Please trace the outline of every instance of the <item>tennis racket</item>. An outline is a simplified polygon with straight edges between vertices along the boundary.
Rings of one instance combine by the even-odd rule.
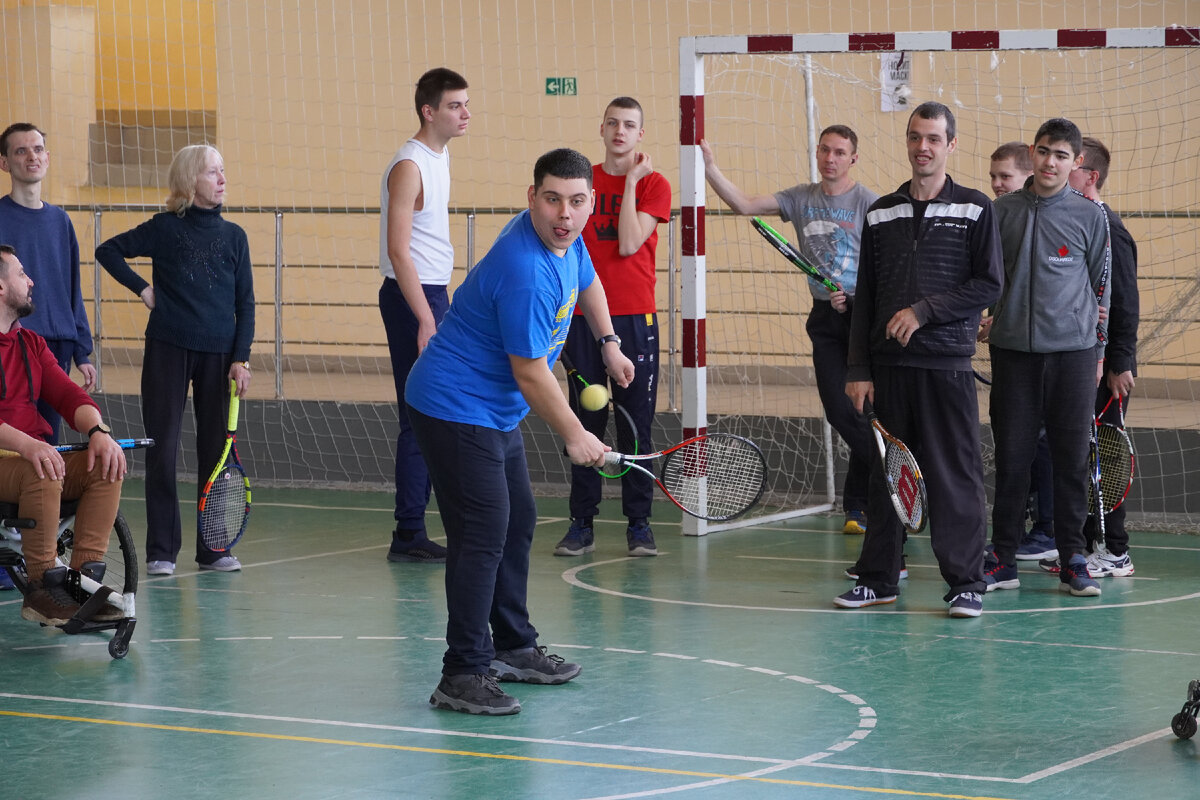
[[[765,490],[767,469],[766,461],[759,447],[748,439],[731,434],[715,433],[694,437],[663,451],[639,456],[612,452],[606,453],[606,462],[610,468],[629,468],[638,470],[652,478],[666,497],[687,514],[704,520],[721,521],[733,519],[745,513],[757,504]],[[662,458],[657,476],[642,463]]]
[[[891,501],[900,520],[908,532],[917,533],[923,530],[927,522],[927,497],[925,485],[920,468],[910,449],[901,441],[892,435],[882,426],[869,401],[864,400],[863,409],[872,427]]]
[[[791,245],[788,240],[776,231],[759,217],[753,217],[751,221],[755,229],[796,267],[810,276],[831,292],[842,291],[840,287],[803,257],[796,248]]]
[[[1098,496],[1093,489],[1091,511],[1095,514],[1097,508],[1102,509],[1100,516],[1110,513],[1123,503],[1132,485],[1135,468],[1135,456],[1131,441],[1125,429],[1122,398],[1112,394],[1101,413],[1096,416],[1093,446],[1093,479],[1099,481],[1100,492]],[[1119,425],[1101,421],[1108,411],[1115,399],[1117,403]],[[1097,502],[1097,496],[1102,500]]]
[[[585,414],[606,413],[606,425],[602,441],[618,452],[636,455],[642,453],[636,427],[630,413],[610,395],[611,414],[607,408],[593,412],[584,410],[579,404],[579,392],[590,385],[578,371],[564,351],[559,358],[567,375],[577,415]],[[629,466],[614,470],[607,467],[598,470],[602,476],[609,478],[620,478],[628,472]]]
[[[156,442],[151,438],[145,438],[141,439],[115,439],[116,443],[123,449],[139,449],[153,446]],[[83,442],[54,446],[58,452],[71,452],[86,451],[89,443]],[[0,457],[7,457],[19,455],[19,453],[10,450],[0,449]]]
[[[251,503],[251,493],[248,479],[239,459],[236,446],[236,432],[238,424],[239,400],[236,391],[236,383],[231,378],[227,431],[224,450],[218,463],[205,485],[198,504],[198,532],[205,547],[214,552],[227,552],[241,539],[247,527]]]

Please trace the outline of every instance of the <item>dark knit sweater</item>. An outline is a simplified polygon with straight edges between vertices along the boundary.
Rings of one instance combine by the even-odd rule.
[[[240,227],[221,218],[220,209],[203,209],[190,206],[182,218],[171,212],[159,213],[138,227],[109,239],[96,249],[96,259],[114,278],[137,295],[149,284],[128,265],[127,258],[151,257],[155,303],[146,328],[146,336],[190,350],[213,353],[230,353],[234,361],[248,360],[254,332],[254,301],[251,263],[246,235]]]

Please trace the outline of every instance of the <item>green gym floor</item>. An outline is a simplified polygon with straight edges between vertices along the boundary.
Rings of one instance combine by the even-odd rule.
[[[861,611],[835,610],[830,600],[851,585],[840,572],[855,559],[861,539],[840,534],[840,518],[816,517],[689,540],[679,536],[678,518],[659,507],[657,558],[628,559],[620,521],[599,522],[596,553],[571,560],[550,554],[565,528],[565,500],[543,499],[530,583],[530,608],[545,645],[585,667],[579,679],[558,687],[505,684],[524,706],[516,717],[485,718],[433,710],[427,700],[439,677],[444,617],[442,566],[386,563],[391,518],[389,494],[256,489],[251,529],[236,551],[245,566],[240,574],[198,573],[189,561],[173,577],[143,578],[138,598],[139,620],[127,659],[109,659],[106,633],[71,637],[20,619],[15,594],[0,594],[0,798],[644,798],[862,798],[883,796],[957,798],[1186,798],[1200,792],[1200,739],[1178,740],[1168,728],[1200,670],[1200,537],[1135,533],[1135,576],[1103,580],[1100,598],[1073,598],[1056,591],[1057,578],[1025,566],[1020,590],[989,594],[979,620],[950,620],[927,538],[915,537],[908,546],[911,574],[898,604]],[[130,482],[122,505],[140,542],[144,529],[140,483]]]

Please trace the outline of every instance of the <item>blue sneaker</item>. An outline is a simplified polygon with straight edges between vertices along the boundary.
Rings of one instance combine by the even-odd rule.
[[[570,527],[566,535],[559,541],[554,550],[554,556],[577,556],[594,551],[594,537],[591,518],[572,519]]]
[[[990,592],[999,589],[1016,589],[1020,587],[1018,572],[1016,565],[1003,565],[995,558],[994,554],[989,553],[985,555],[984,566],[984,580],[987,585],[985,591]]]
[[[1057,558],[1058,552],[1054,538],[1037,529],[1032,529],[1024,536],[1016,552],[1016,560],[1036,561],[1042,559]]]
[[[1101,592],[1099,583],[1090,577],[1087,566],[1087,559],[1081,554],[1077,553],[1072,555],[1069,562],[1061,566],[1059,589],[1075,596],[1099,596]]]
[[[10,577],[6,568],[0,566],[0,591],[14,590],[15,586]]]
[[[980,594],[975,592],[965,592],[955,595],[949,602],[949,616],[956,618],[970,618],[980,616],[982,612],[982,598]]]
[[[657,556],[658,552],[651,528],[646,519],[630,520],[627,530],[628,555],[633,556]]]

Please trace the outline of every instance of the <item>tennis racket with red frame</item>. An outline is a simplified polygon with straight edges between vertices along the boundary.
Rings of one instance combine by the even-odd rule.
[[[1132,485],[1135,471],[1135,455],[1131,441],[1125,429],[1122,397],[1112,395],[1100,413],[1095,417],[1092,458],[1093,462],[1093,486],[1090,511],[1095,514],[1098,508],[1103,510],[1100,516],[1110,513],[1123,503]],[[1107,412],[1116,399],[1119,425],[1101,421]]]
[[[864,400],[863,409],[871,425],[883,467],[883,471],[891,501],[900,520],[909,533],[921,532],[927,524],[927,494],[921,470],[910,449],[900,440],[892,435],[882,426],[869,401]]]
[[[731,520],[747,512],[759,502],[766,487],[767,463],[759,447],[749,439],[731,434],[713,433],[691,438],[663,451],[639,456],[612,452],[606,454],[606,463],[610,468],[625,467],[638,470],[654,479],[662,493],[684,512],[695,517],[711,521]],[[642,463],[661,458],[659,474],[655,474]]]
[[[238,424],[239,400],[236,390],[236,382],[231,379],[227,431],[224,450],[220,459],[205,485],[198,504],[198,532],[205,547],[214,552],[227,552],[239,541],[247,528],[251,504],[251,492],[248,478],[240,462],[236,446],[236,433]]]

